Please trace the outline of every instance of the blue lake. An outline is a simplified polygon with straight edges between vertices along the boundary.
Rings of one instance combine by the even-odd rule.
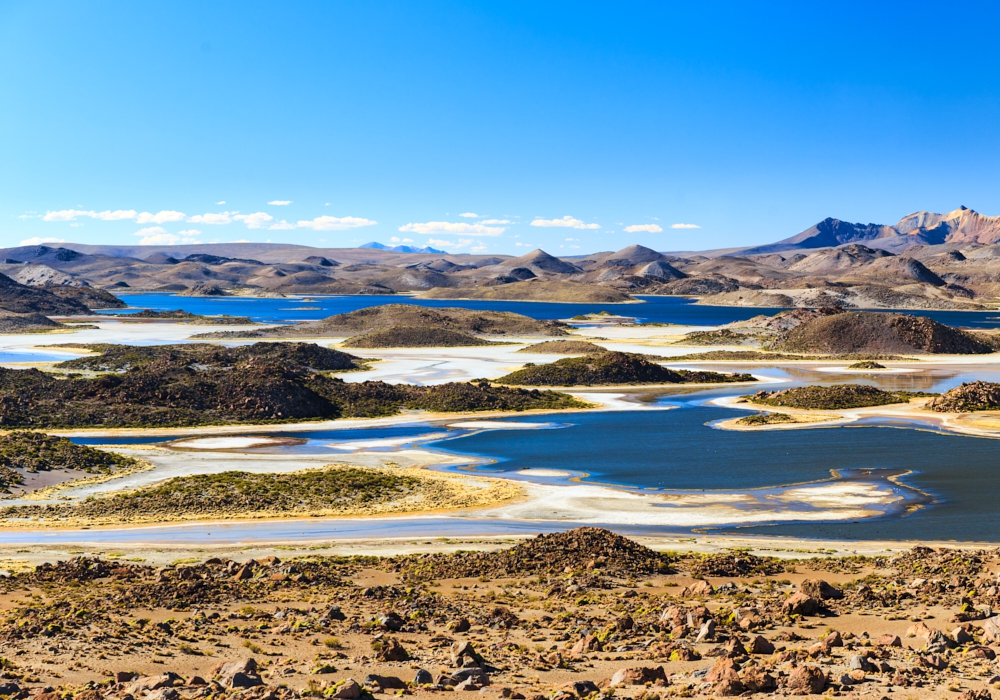
[[[288,323],[294,321],[315,320],[372,306],[395,303],[410,304],[432,308],[457,307],[480,310],[509,311],[540,319],[565,319],[577,315],[603,311],[635,317],[641,322],[672,323],[685,325],[714,326],[782,311],[778,308],[701,306],[688,298],[663,296],[640,296],[644,303],[622,304],[581,304],[530,302],[427,300],[404,296],[308,296],[309,301],[293,298],[194,297],[151,293],[119,294],[134,309],[172,310],[180,309],[193,313],[208,315],[223,314],[245,316],[260,322]],[[980,328],[1000,327],[1000,312],[921,311],[916,313],[949,325]],[[130,312],[126,310],[107,310],[99,313],[112,315]]]

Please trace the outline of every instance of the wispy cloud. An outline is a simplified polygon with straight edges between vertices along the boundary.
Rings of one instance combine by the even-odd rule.
[[[676,223],[671,225],[671,229],[697,229],[701,228],[700,225],[687,223]]]
[[[275,200],[267,202],[268,205],[277,206],[286,206],[291,204],[293,200]]]
[[[302,228],[309,228],[315,230],[344,230],[369,226],[376,225],[377,221],[356,217],[343,217],[321,216],[310,220],[301,220],[297,222],[297,227]]]
[[[282,220],[273,224],[268,227],[271,230],[288,230],[295,229],[296,225],[288,222],[284,220]]]
[[[105,221],[128,220],[136,218],[137,214],[136,210],[120,210],[99,212],[90,210],[79,210],[72,209],[68,210],[49,211],[42,217],[44,221],[56,222],[65,221],[71,221],[79,217],[86,217]]]
[[[530,223],[531,226],[542,227],[555,227],[579,229],[588,229],[595,230],[601,228],[599,224],[593,223],[587,223],[568,215],[560,219],[547,219],[537,218]]]
[[[214,225],[223,225],[232,223],[233,219],[232,216],[235,212],[224,211],[224,212],[195,215],[188,218],[186,222]]]
[[[481,224],[446,222],[426,222],[424,223],[409,223],[398,228],[399,232],[431,235],[450,234],[456,235],[499,236],[506,230],[502,227],[491,227]]]
[[[232,218],[237,221],[241,221],[245,223],[248,228],[255,229],[261,228],[273,221],[275,217],[263,212],[256,212],[256,213],[244,215],[242,214],[235,214]]]
[[[216,202],[216,205],[220,205],[219,206],[227,204],[225,200],[223,200],[221,201]]]
[[[479,223],[486,225],[500,225],[511,224],[512,222],[506,219],[485,219]]]
[[[645,224],[643,225],[630,225],[624,228],[624,231],[630,233],[643,232],[656,233],[664,231],[661,226],[654,224]],[[678,228],[680,226],[675,225],[674,228]]]
[[[470,212],[465,212],[467,213],[462,213],[458,216],[468,218],[479,218],[480,215]]]
[[[31,246],[48,244],[53,243],[61,243],[66,242],[65,239],[49,237],[33,237],[20,241],[19,246]]]
[[[186,215],[182,212],[169,210],[165,210],[154,214],[147,212],[143,212],[137,215],[136,222],[140,224],[154,223],[159,224],[173,222],[183,221]]]
[[[142,228],[133,235],[141,237],[139,245],[168,245],[195,244],[200,242],[195,236],[200,235],[200,231],[194,229],[185,231],[181,231],[177,234],[169,233],[160,226]]]
[[[396,236],[390,237],[390,242],[406,244],[414,242],[413,239],[407,238],[400,238]]]

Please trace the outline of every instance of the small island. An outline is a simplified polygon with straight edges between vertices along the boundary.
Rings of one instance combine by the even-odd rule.
[[[523,368],[498,379],[494,383],[521,386],[554,386],[559,387],[582,386],[602,386],[666,384],[710,384],[752,382],[757,380],[748,373],[735,373],[729,374],[705,371],[677,370],[665,367],[639,354],[609,351],[599,354],[561,359],[548,364],[538,365],[527,363]]]

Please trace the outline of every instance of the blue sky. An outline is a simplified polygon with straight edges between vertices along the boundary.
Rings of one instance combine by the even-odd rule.
[[[918,208],[945,212],[963,204],[987,214],[1000,214],[1000,75],[994,44],[1000,11],[991,3],[739,3],[421,2],[0,2],[0,246],[47,238],[92,243],[266,240],[335,247],[398,238],[460,252],[519,253],[538,246],[563,255],[617,249],[635,241],[662,250],[706,249],[768,242],[792,235],[827,216],[889,224]]]

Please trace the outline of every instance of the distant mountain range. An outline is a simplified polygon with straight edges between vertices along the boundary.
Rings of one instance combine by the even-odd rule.
[[[837,246],[854,243],[863,243],[869,247],[898,252],[917,245],[936,245],[949,243],[979,245],[991,245],[1000,241],[1000,217],[984,216],[966,207],[962,206],[945,214],[920,211],[907,215],[894,225],[852,223],[833,218],[828,218],[794,236],[771,244],[739,250],[738,255],[766,254]]]
[[[376,242],[369,242],[358,247],[364,249],[372,249],[381,250],[399,253],[423,253],[446,254],[446,251],[435,249],[431,247],[417,247],[405,245],[389,246]]]

